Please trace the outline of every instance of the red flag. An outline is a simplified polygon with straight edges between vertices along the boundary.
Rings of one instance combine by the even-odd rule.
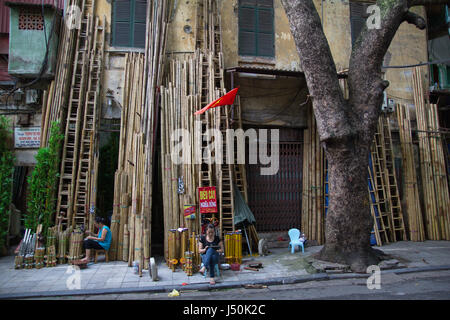
[[[208,109],[220,106],[227,105],[231,105],[234,103],[235,97],[239,88],[239,87],[233,89],[227,93],[223,96],[209,104],[207,106],[196,112],[193,114],[198,115],[203,113]]]

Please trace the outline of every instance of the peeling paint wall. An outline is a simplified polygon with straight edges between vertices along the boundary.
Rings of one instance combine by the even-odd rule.
[[[238,0],[221,0],[221,7],[222,21],[227,21],[223,26],[223,45],[225,64],[226,68],[257,62],[271,66],[275,69],[292,70],[300,70],[299,60],[293,39],[291,35],[288,20],[280,0],[274,0],[275,24],[275,59],[245,58],[238,55]],[[314,0],[318,14],[323,19],[323,27],[338,71],[347,69],[351,52],[350,6],[348,0]],[[400,27],[388,50],[387,57],[391,56],[390,65],[409,65],[427,61],[426,31],[417,29],[416,27],[405,22]],[[412,100],[412,88],[411,69],[387,69],[386,79],[390,81],[390,86],[387,90],[389,95],[406,100]],[[417,7],[412,10],[425,18],[425,10],[421,7]],[[423,77],[428,80],[427,71]]]
[[[240,66],[262,66],[268,68],[284,70],[301,71],[300,62],[296,48],[291,34],[288,20],[280,0],[274,0],[275,42],[275,58],[246,57],[238,55],[238,0],[218,0],[219,8],[221,13],[223,48],[225,68]],[[317,10],[323,21],[324,32],[328,40],[337,70],[347,69],[351,50],[350,9],[348,0],[314,0]],[[123,104],[123,89],[125,58],[125,51],[144,51],[140,49],[128,49],[110,47],[111,31],[112,0],[97,0],[96,13],[102,20],[106,19],[106,47],[103,99],[103,106],[106,107],[106,94],[112,95],[117,106]],[[182,0],[177,2],[177,6],[171,20],[167,36],[167,53],[175,56],[193,52],[195,48],[196,20],[198,0]],[[391,65],[407,65],[427,61],[426,31],[419,30],[413,25],[403,23],[397,33],[388,51],[387,62]],[[386,93],[395,99],[409,101],[413,100],[411,69],[387,69],[386,78],[391,83]],[[264,101],[260,103],[262,110],[273,103],[269,101]],[[415,12],[425,16],[424,8],[414,8]],[[272,80],[277,86],[285,81]],[[424,77],[428,78],[426,71]]]

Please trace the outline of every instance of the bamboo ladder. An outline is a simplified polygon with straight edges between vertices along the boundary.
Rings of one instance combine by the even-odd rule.
[[[81,135],[79,161],[76,182],[73,223],[74,226],[86,225],[89,220],[89,212],[94,213],[94,208],[91,208],[90,200],[95,201],[94,187],[96,180],[92,178],[96,173],[94,153],[97,139],[96,140],[98,121],[98,103],[100,90],[103,58],[104,38],[103,28],[99,23],[99,18],[95,17],[95,26],[93,32],[93,42],[90,56],[89,75],[87,86],[86,99],[84,108],[83,127]]]
[[[392,241],[407,240],[400,198],[395,170],[392,138],[389,120],[389,116],[383,113],[379,119],[379,125],[380,129],[383,133],[384,143],[383,154],[385,165],[385,172],[384,174],[386,193],[388,200],[391,222]]]
[[[371,149],[371,168],[369,165],[369,180],[372,186],[372,190],[369,189],[369,193],[372,201],[370,202],[374,205],[373,212],[376,216],[377,223],[375,223],[374,228],[383,233],[386,238],[381,241],[384,243],[388,243],[393,241],[391,232],[392,228],[388,200],[386,194],[385,182],[384,177],[385,171],[384,142],[383,133],[378,126]],[[375,195],[375,198],[372,196]]]
[[[78,34],[75,52],[75,57],[73,62],[74,68],[69,96],[69,106],[67,116],[65,131],[65,137],[63,147],[58,195],[57,209],[56,213],[57,221],[61,221],[62,225],[66,227],[72,226],[73,198],[75,187],[75,175],[77,171],[78,157],[78,150],[80,123],[82,108],[84,102],[86,87],[86,76],[88,64],[87,64],[89,52],[88,41],[92,20],[91,14],[87,12],[92,8],[92,3],[87,0],[82,2],[81,8],[83,16],[81,20],[81,26]]]

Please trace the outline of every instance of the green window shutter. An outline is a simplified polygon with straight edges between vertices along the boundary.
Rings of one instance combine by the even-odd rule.
[[[256,7],[240,7],[239,12],[239,55],[256,55],[256,25],[257,21],[256,16]]]
[[[273,8],[273,0],[257,0],[257,3],[259,7],[262,7]]]
[[[114,0],[113,9],[113,23],[112,30],[113,28],[112,44],[113,46],[126,47],[132,47],[145,48],[146,18],[146,14],[147,0]]]
[[[272,57],[275,55],[274,44],[274,39],[273,0],[240,0],[239,5],[239,55],[264,56]]]
[[[258,22],[257,26],[258,30],[257,39],[257,56],[275,57],[274,40],[274,27],[273,10],[272,8],[268,9],[267,8],[259,7],[257,12]],[[265,0],[265,1],[267,5],[267,1]]]
[[[253,6],[253,7],[257,5],[257,0],[240,0],[239,3],[240,6]]]
[[[132,3],[131,0],[115,0],[113,10],[113,46],[131,46],[131,39],[130,35],[131,31],[131,7]]]
[[[145,46],[146,21],[147,0],[135,0],[134,21],[134,28],[133,33],[134,47],[144,48]]]
[[[350,2],[350,13],[351,31],[352,45],[354,44],[362,30],[366,21],[367,20],[363,17],[366,15],[367,4],[358,2]]]

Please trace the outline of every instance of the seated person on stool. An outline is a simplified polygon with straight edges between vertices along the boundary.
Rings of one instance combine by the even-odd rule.
[[[96,215],[94,224],[99,230],[97,237],[93,236],[89,236],[84,239],[83,243],[83,247],[86,251],[86,257],[80,260],[83,262],[89,262],[91,257],[91,249],[98,250],[103,250],[108,251],[110,247],[111,242],[111,238],[112,238],[110,229],[105,225],[105,219]]]
[[[224,253],[223,243],[220,238],[220,237],[215,235],[215,228],[213,224],[209,224],[206,231],[206,235],[202,235],[199,242],[199,251],[202,257],[203,267],[198,271],[203,274],[207,268],[209,269],[210,277],[210,284],[215,285],[214,275],[215,265],[219,263],[219,253]]]

